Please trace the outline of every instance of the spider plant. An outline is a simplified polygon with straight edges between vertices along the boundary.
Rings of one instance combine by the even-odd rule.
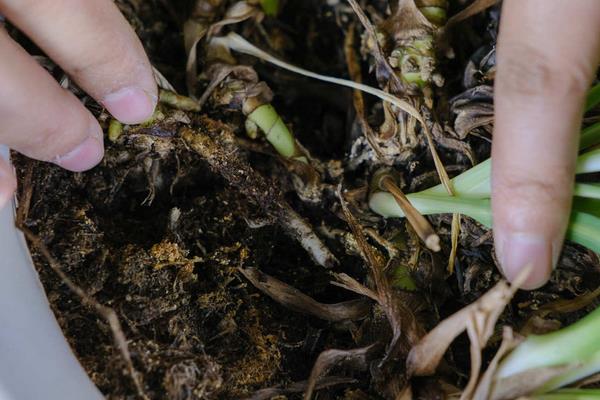
[[[597,337],[600,326],[600,307],[575,324],[555,332],[543,335],[531,335],[511,352],[500,364],[495,376],[496,383],[500,385],[504,379],[514,379],[527,373],[548,371],[555,368],[557,372],[553,374],[536,389],[537,399],[547,400],[578,399],[600,399],[600,390],[569,389],[548,394],[543,394],[590,375],[600,372],[600,342]],[[420,192],[406,195],[407,198],[421,214],[458,213],[467,215],[489,227],[493,226],[490,204],[491,189],[490,176],[492,159],[488,159],[451,180],[455,196],[449,196],[443,186],[439,185]],[[574,200],[567,234],[567,238],[600,253],[600,184],[576,183],[573,192]],[[580,152],[577,162],[576,174],[600,172],[600,150],[593,147],[600,144],[600,122],[582,130]],[[371,192],[369,203],[372,210],[385,217],[405,217],[393,194],[380,189]],[[587,111],[600,103],[600,85],[596,85],[589,93],[587,105]]]
[[[408,194],[406,197],[419,212],[425,215],[445,213],[459,213],[467,215],[488,227],[492,227],[492,220],[490,203],[491,191],[490,181],[492,159],[483,162],[452,179],[451,184],[456,196],[449,196],[445,188],[441,184],[417,193]],[[567,233],[567,238],[600,253],[600,184],[588,183],[576,183],[573,190],[574,199],[570,222]],[[596,123],[582,131],[580,150],[582,151],[577,160],[576,174],[600,172],[600,149],[594,149],[595,145],[600,144],[600,123]],[[404,217],[404,213],[398,205],[391,193],[380,190],[376,190],[371,193],[369,202],[370,208],[377,213],[385,217]],[[600,83],[590,91],[587,104],[588,110],[600,103]]]
[[[526,374],[530,371],[538,371],[556,369],[557,373],[548,375],[547,379],[533,393],[542,394],[596,373],[600,370],[600,343],[597,337],[600,326],[600,307],[577,322],[563,329],[543,335],[531,335],[504,358],[495,374],[496,385],[521,375]],[[600,391],[577,390],[576,394],[572,390],[562,391],[538,397],[542,399],[583,398],[600,398]]]

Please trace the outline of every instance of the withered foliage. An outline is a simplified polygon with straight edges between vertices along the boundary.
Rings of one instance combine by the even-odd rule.
[[[258,0],[116,0],[118,5],[136,30],[150,56],[162,94],[154,118],[138,126],[120,126],[46,57],[38,57],[41,64],[87,105],[107,131],[105,160],[87,173],[74,174],[15,155],[20,182],[17,221],[28,232],[33,257],[56,317],[88,374],[109,399],[195,399],[364,399],[511,398],[557,370],[541,371],[516,383],[494,382],[493,373],[500,360],[526,333],[554,330],[577,319],[599,302],[600,264],[597,256],[569,244],[550,283],[541,290],[522,294],[500,280],[492,248],[492,236],[485,228],[466,217],[431,216],[412,227],[403,220],[384,220],[370,212],[365,202],[374,173],[384,167],[394,171],[394,191],[405,194],[437,184],[489,156],[493,122],[494,50],[499,10],[492,0],[450,2],[443,0],[278,0],[279,13],[268,16]],[[307,80],[219,46],[215,39],[232,31],[277,57],[307,69],[377,86],[410,105],[411,114],[359,92]],[[293,156],[283,157],[247,119],[254,109],[271,104],[293,136]],[[17,31],[9,27],[10,33],[30,48]]]

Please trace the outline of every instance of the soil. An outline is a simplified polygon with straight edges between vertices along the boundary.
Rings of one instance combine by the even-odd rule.
[[[349,350],[379,344],[359,354],[345,354],[347,363],[333,367],[317,384],[317,399],[395,399],[392,383],[402,388],[406,348],[412,341],[403,335],[396,355],[383,351],[393,335],[383,306],[331,282],[342,272],[368,287],[375,285],[335,193],[340,184],[377,257],[385,258],[390,289],[420,329],[429,330],[442,319],[477,299],[500,279],[488,230],[463,216],[454,272],[446,272],[451,246],[451,215],[428,218],[441,238],[441,252],[435,254],[424,247],[404,220],[384,220],[367,209],[365,197],[370,176],[382,163],[365,139],[350,90],[309,80],[241,55],[237,63],[253,68],[274,93],[273,105],[312,157],[321,179],[318,202],[303,199],[289,163],[277,156],[263,139],[252,141],[244,134],[244,116],[233,102],[225,106],[212,98],[199,112],[180,110],[161,104],[162,118],[145,125],[126,128],[116,141],[106,140],[106,158],[90,172],[75,174],[17,155],[21,223],[45,244],[66,275],[91,298],[117,313],[144,396],[151,399],[301,399],[316,358],[327,349]],[[453,51],[439,52],[437,69],[446,81],[442,87],[432,86],[429,116],[439,154],[451,177],[489,156],[492,123],[491,88],[494,65],[493,49],[499,13],[497,5],[459,24],[445,37]],[[249,19],[223,28],[221,32],[236,31],[258,46],[296,65],[331,76],[350,77],[343,44],[348,32],[355,32],[354,48],[366,83],[377,87],[383,82],[373,57],[365,53],[365,30],[346,1],[282,1],[278,15]],[[51,268],[37,245],[30,246],[51,306],[66,336],[88,374],[108,399],[131,399],[140,396],[125,358],[114,340],[110,325],[86,302],[76,295]],[[510,325],[518,331],[543,332],[568,324],[592,309],[596,301],[566,315],[551,310],[540,315],[539,308],[558,299],[569,300],[599,287],[600,265],[595,253],[568,243],[550,284],[532,292],[519,292],[501,318],[484,358],[488,362],[500,342],[502,325]],[[138,33],[154,65],[180,93],[186,93],[186,55],[181,26],[193,13],[195,1],[125,0],[117,2]],[[418,126],[413,126],[406,141],[381,141],[407,193],[439,184],[427,143]],[[447,354],[444,367],[437,377],[412,380],[415,398],[443,398],[447,386],[464,387],[469,374],[469,342],[461,335]],[[284,224],[290,209],[306,220],[337,260],[336,265],[319,266]],[[360,2],[374,24],[389,16],[388,1],[377,0]],[[377,130],[384,119],[381,102],[365,96],[366,121]],[[204,0],[212,22],[220,21],[233,1]],[[406,264],[415,286],[409,290],[394,281],[389,271]],[[281,293],[291,287],[322,304],[343,303],[335,313],[293,293],[287,304]],[[98,105],[72,86],[108,131],[109,117]],[[209,63],[201,63],[196,97],[206,89]],[[210,142],[212,154],[202,153],[189,138]],[[424,93],[412,90],[411,98],[423,108]],[[260,285],[266,282],[278,288],[268,296]],[[450,16],[466,6],[459,0],[449,11]],[[48,64],[58,80],[62,71]]]

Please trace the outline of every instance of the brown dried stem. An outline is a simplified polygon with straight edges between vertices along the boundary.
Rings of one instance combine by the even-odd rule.
[[[391,193],[397,203],[404,213],[407,219],[419,237],[425,244],[427,248],[435,252],[441,251],[440,243],[440,239],[429,222],[410,202],[405,195],[397,185],[391,175],[386,175],[380,178],[379,183],[382,189],[384,189]]]

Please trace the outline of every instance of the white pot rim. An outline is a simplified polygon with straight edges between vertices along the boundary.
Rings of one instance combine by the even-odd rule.
[[[105,399],[89,378],[71,350],[52,312],[22,234],[14,227],[14,204],[0,209],[0,400],[98,400]],[[2,146],[0,153],[3,157],[8,158],[8,150]]]

